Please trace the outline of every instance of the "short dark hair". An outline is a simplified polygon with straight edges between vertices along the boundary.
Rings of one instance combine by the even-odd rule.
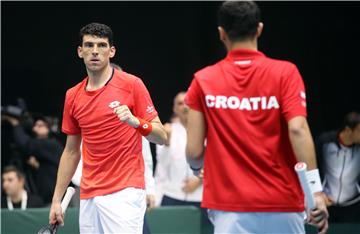
[[[25,179],[25,175],[24,174],[18,167],[12,165],[8,165],[10,166],[7,166],[4,168],[2,173],[3,175],[7,173],[14,172],[15,172],[19,180],[20,179]]]
[[[221,6],[218,12],[218,25],[224,29],[228,36],[231,41],[243,41],[247,39],[252,38],[256,35],[258,25],[260,21],[260,10],[256,3],[252,1],[225,1]]]
[[[90,35],[102,38],[107,38],[109,42],[110,46],[113,46],[113,34],[112,29],[108,26],[104,24],[96,23],[90,23],[81,28],[81,29],[79,33],[80,45],[82,45],[84,35]]]
[[[344,128],[348,127],[353,130],[354,129],[356,128],[359,123],[360,125],[360,113],[353,111],[349,113],[345,116],[343,123],[342,129],[346,129]]]

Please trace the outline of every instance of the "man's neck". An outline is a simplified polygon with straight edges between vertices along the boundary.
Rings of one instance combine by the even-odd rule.
[[[100,88],[104,86],[106,83],[111,77],[113,70],[113,68],[109,65],[100,71],[92,72],[88,70],[88,76],[89,78],[88,83],[86,89],[89,91],[95,90]]]
[[[339,137],[340,143],[345,146],[350,146],[354,143],[350,136],[343,131],[341,133],[340,131]]]
[[[232,43],[227,47],[228,51],[234,50],[237,49],[244,49],[253,50],[257,51],[258,49],[257,44],[257,40],[248,40],[246,41],[241,41]]]
[[[21,191],[11,196],[10,196],[12,203],[18,203],[22,201],[23,191],[25,190],[21,190]]]

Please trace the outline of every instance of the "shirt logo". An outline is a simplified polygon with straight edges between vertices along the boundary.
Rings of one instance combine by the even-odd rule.
[[[300,97],[302,98],[301,105],[304,107],[306,107],[306,93],[304,91],[300,91]]]
[[[154,107],[155,106],[147,106],[146,111],[146,112],[150,114],[151,113],[155,110]]]
[[[230,96],[230,97],[218,95],[219,96],[207,95],[205,97],[205,101],[208,108],[225,109],[230,109],[249,110],[247,111],[262,109],[260,110],[279,109],[280,107],[278,101],[276,97],[277,96],[272,96],[268,97],[264,96],[260,97],[247,97],[241,98],[234,96]]]
[[[114,108],[119,106],[120,104],[120,102],[118,101],[114,101],[112,102],[108,105],[110,108]]]
[[[148,124],[144,124],[142,127],[143,129],[147,129],[148,128]]]

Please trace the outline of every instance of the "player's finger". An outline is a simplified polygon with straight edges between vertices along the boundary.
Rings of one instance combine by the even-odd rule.
[[[319,234],[325,234],[327,231],[329,227],[328,221],[326,219],[325,223],[322,228],[319,229]]]
[[[125,122],[126,121],[130,118],[128,114],[125,114],[119,117],[120,121]]]
[[[64,221],[63,223],[63,214],[61,212],[57,212],[59,213],[56,213],[56,218],[57,222],[61,225],[63,225]]]

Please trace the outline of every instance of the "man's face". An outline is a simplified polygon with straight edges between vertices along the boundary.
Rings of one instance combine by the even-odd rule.
[[[360,124],[358,124],[355,128],[351,130],[351,137],[354,143],[356,144],[360,144]]]
[[[48,126],[45,121],[41,120],[37,120],[34,125],[33,128],[34,133],[35,131],[36,136],[40,138],[44,138],[48,137],[49,133],[49,129]]]
[[[24,180],[19,178],[15,172],[6,172],[8,173],[4,173],[2,177],[3,188],[6,194],[7,195],[11,196],[21,192],[24,187]]]
[[[78,47],[78,53],[79,57],[83,59],[87,69],[90,71],[94,72],[102,70],[109,64],[110,58],[114,57],[115,53],[115,47],[109,45],[108,38],[102,38],[90,35],[84,35],[82,45]]]
[[[173,111],[182,121],[186,121],[187,116],[188,112],[188,108],[185,104],[185,99],[186,93],[180,93],[175,97],[173,107]]]

